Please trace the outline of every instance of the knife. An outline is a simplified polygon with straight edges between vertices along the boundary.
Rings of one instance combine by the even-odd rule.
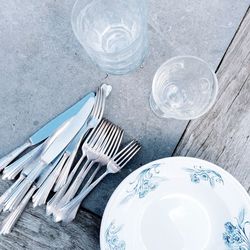
[[[48,165],[48,168],[44,169],[43,173],[41,174],[39,178],[34,184],[25,196],[21,202],[15,210],[13,211],[5,218],[0,227],[0,234],[4,234],[3,235],[10,233],[11,230],[21,215],[23,211],[27,205],[29,200],[36,190],[40,188],[41,186],[46,180],[57,165],[60,159],[61,155],[57,157],[57,158],[54,162]]]
[[[41,142],[51,135],[57,128],[67,120],[76,114],[83,107],[86,102],[90,97],[94,97],[94,92],[91,92],[88,94],[74,105],[70,108],[59,115],[49,122],[35,133],[22,145],[7,155],[0,159],[0,171],[10,164],[13,160],[28,148]]]
[[[40,206],[44,204],[45,204],[50,192],[56,181],[61,172],[64,165],[64,161],[60,161],[62,160],[58,161],[56,166],[51,173],[46,179],[40,187],[39,185],[39,188],[35,194],[32,198],[33,203],[33,207]],[[64,153],[63,153],[61,158],[66,157]],[[47,170],[47,168],[44,169]],[[40,180],[40,177],[39,178]]]
[[[68,174],[71,168],[67,167],[68,166],[72,167],[71,166],[75,158],[77,152],[74,152],[74,150],[77,146],[79,144],[82,142],[82,137],[88,130],[86,129],[87,125],[86,123],[81,129],[79,132],[67,147],[65,150],[64,155],[64,157],[67,157],[67,160],[64,161],[63,168],[59,176],[56,181],[53,191],[56,192],[65,184],[68,177]],[[63,158],[62,159],[63,161]]]
[[[13,185],[10,186],[0,197],[0,213],[3,209],[4,212],[8,210],[8,209],[5,205],[6,203],[15,191],[16,191],[20,184],[31,171],[31,169],[29,169],[29,166],[26,166],[22,171],[18,178]],[[60,156],[56,158],[57,159],[53,161],[53,165],[58,164],[58,163],[61,158],[61,156]],[[43,172],[48,172],[46,168],[46,171],[44,170]],[[41,145],[38,146],[41,148]],[[44,173],[40,174],[43,175],[44,175]],[[52,165],[51,163],[50,165]],[[40,180],[40,177],[39,178]]]
[[[3,171],[2,179],[5,180],[7,179],[10,180],[14,179],[28,164],[36,154],[38,154],[42,146],[42,144],[40,144],[34,148],[12,163],[6,167],[5,168]]]
[[[86,102],[82,109],[75,115],[67,121],[62,124],[54,133],[53,135],[48,138],[42,150],[41,154],[38,158],[33,160],[32,165],[32,170],[28,176],[20,183],[17,189],[5,204],[5,209],[10,210],[15,209],[18,204],[20,203],[16,201],[22,199],[29,189],[32,184],[40,174],[46,166],[52,162],[65,148],[71,141],[80,130],[87,120],[87,119],[91,112],[95,102],[95,96],[91,96]]]
[[[65,151],[65,154],[69,156],[62,170],[58,179],[57,180],[56,184],[53,189],[54,192],[56,192],[66,183],[68,176],[68,175],[73,164],[80,146],[82,142],[83,138],[87,131],[91,131],[90,130],[95,128],[96,127],[101,119],[99,119],[99,121],[94,121],[93,119],[89,118],[90,120],[83,126],[81,130],[71,143],[70,143]],[[112,85],[102,84],[97,93],[96,96],[97,98],[98,94],[102,92],[104,94],[104,98],[103,109],[104,111],[106,98],[108,97],[112,90]]]

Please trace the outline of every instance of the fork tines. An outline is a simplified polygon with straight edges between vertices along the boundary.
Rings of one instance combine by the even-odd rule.
[[[96,143],[96,142],[98,139],[100,135],[103,131],[103,130],[107,129],[108,124],[107,123],[105,119],[102,119],[101,121],[96,128],[92,130],[90,134],[89,134],[84,142],[85,143]]]
[[[118,165],[120,169],[124,167],[134,156],[139,150],[140,150],[141,146],[136,140],[133,140],[117,154],[114,156],[113,161]]]
[[[108,141],[103,149],[104,154],[111,157],[115,155],[119,149],[120,144],[123,137],[124,131],[119,127],[115,125],[112,129],[111,133],[112,133],[108,140]]]
[[[101,118],[103,115],[105,103],[105,99],[104,92],[102,88],[99,88],[97,93],[96,96],[97,100],[96,101],[96,105],[94,106],[93,113],[92,113],[94,117],[98,118],[96,119],[101,119]]]

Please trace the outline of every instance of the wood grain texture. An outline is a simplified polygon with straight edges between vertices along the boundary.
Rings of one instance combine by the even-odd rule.
[[[3,250],[28,249],[33,250],[56,249],[72,249],[95,250],[99,249],[99,236],[100,218],[86,211],[80,210],[75,221],[67,225],[62,226],[58,223],[53,222],[52,218],[46,216],[44,207],[34,208],[30,204],[21,217],[11,234],[4,236],[0,236],[0,249]],[[8,185],[7,181],[0,180],[0,192],[2,193],[7,189]],[[1,214],[0,221],[4,218],[5,214]]]
[[[217,164],[227,170],[240,181],[250,194],[250,101],[250,12],[248,8],[247,13],[236,34],[217,72],[219,83],[219,92],[216,104],[206,115],[201,118],[190,122],[187,127],[173,155],[191,156],[207,160]]]

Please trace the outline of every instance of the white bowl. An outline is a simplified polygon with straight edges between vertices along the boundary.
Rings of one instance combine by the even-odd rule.
[[[111,197],[105,210],[101,225],[100,240],[102,250],[204,250],[222,250],[226,249],[235,250],[250,250],[250,199],[248,194],[235,178],[221,168],[211,163],[199,159],[184,157],[173,157],[155,161],[144,166],[131,173],[118,187]]]

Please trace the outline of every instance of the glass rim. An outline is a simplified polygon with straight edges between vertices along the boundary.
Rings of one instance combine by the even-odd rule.
[[[137,36],[131,44],[127,47],[119,51],[115,52],[105,52],[97,50],[93,50],[90,46],[85,46],[87,45],[83,44],[77,33],[76,29],[74,27],[73,22],[74,24],[73,19],[74,13],[76,6],[77,5],[79,1],[83,1],[81,0],[76,0],[72,8],[71,13],[71,24],[73,32],[79,43],[83,46],[86,51],[89,47],[91,50],[96,52],[100,54],[107,55],[116,55],[118,53],[125,53],[127,51],[136,44],[136,43],[140,38],[142,33],[146,33],[144,35],[146,34],[146,40],[147,38],[147,28],[148,24],[146,20],[145,23],[145,24],[144,23],[142,32],[137,32],[138,34]],[[147,11],[145,11],[146,15],[147,17]],[[144,24],[146,27],[145,29]]]
[[[161,70],[168,64],[177,59],[183,59],[187,58],[194,59],[203,63],[208,69],[212,75],[213,79],[213,84],[214,90],[211,94],[210,99],[211,97],[211,100],[208,104],[203,111],[198,114],[193,116],[183,117],[178,116],[173,113],[169,113],[169,114],[168,118],[172,118],[180,120],[190,120],[198,118],[204,115],[207,111],[211,109],[211,108],[214,104],[215,103],[218,92],[219,87],[218,84],[218,79],[214,71],[210,65],[204,60],[203,59],[196,56],[190,55],[181,55],[170,58],[161,64],[156,71],[156,72],[153,78],[152,88],[152,92],[151,93],[154,100],[159,109],[162,110],[160,107],[161,102],[160,101],[158,97],[155,93],[155,87]]]

